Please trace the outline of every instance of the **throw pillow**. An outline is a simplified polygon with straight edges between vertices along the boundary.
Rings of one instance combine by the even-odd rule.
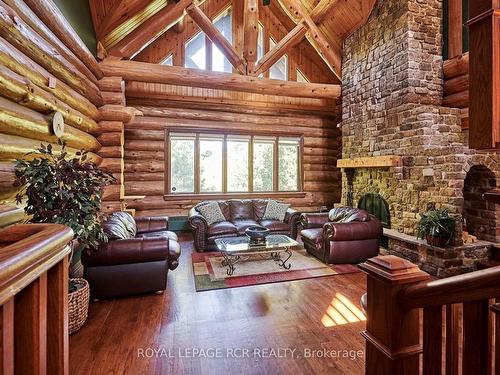
[[[269,200],[264,214],[262,219],[276,220],[281,221],[283,222],[285,218],[286,212],[290,206],[290,204],[281,203],[273,200]]]
[[[208,225],[215,224],[213,223],[221,222],[226,220],[222,212],[218,203],[218,202],[213,201],[215,202],[210,202],[206,204],[202,205],[197,208],[198,212],[206,219]]]

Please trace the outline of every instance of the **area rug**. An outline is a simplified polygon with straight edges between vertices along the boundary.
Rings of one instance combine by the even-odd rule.
[[[193,272],[195,280],[195,287],[197,292],[212,290],[247,286],[296,280],[337,275],[351,273],[360,272],[357,266],[353,265],[326,265],[307,253],[303,248],[298,250],[293,250],[293,255],[290,259],[292,266],[290,270],[286,270],[278,265],[276,261],[255,257],[236,264],[234,274],[230,276],[227,275],[226,268],[221,265],[223,258],[219,252],[203,253],[192,253]]]

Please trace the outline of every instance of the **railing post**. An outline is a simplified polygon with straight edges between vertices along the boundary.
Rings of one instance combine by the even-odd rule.
[[[495,375],[500,375],[500,302],[490,306],[491,311],[493,312],[494,318],[494,324],[495,328],[494,337],[495,342],[494,345],[495,352],[491,353],[493,357],[493,361],[495,370]],[[493,350],[493,346],[489,348],[491,352]]]
[[[368,274],[367,283],[367,329],[362,334],[366,340],[366,360],[365,375],[392,375],[397,374],[411,375],[419,373],[419,356],[422,351],[420,340],[420,318],[418,309],[410,309],[403,307],[398,298],[400,292],[410,286],[430,278],[428,274],[422,271],[414,264],[401,258],[389,255],[372,258],[360,265],[361,269]]]

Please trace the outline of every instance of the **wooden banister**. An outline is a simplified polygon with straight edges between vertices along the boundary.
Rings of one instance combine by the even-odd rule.
[[[68,244],[74,236],[72,230],[60,224],[19,224],[0,230],[0,374],[68,374],[68,255],[70,251]]]
[[[367,330],[361,334],[366,338],[366,374],[458,374],[461,360],[462,374],[500,374],[500,304],[490,306],[492,299],[500,297],[500,267],[470,273],[440,280],[428,281],[430,276],[408,261],[392,256],[380,256],[369,260],[359,267],[368,274],[367,285]],[[422,366],[420,366],[420,354],[422,354]],[[423,336],[423,344],[419,338]]]
[[[477,301],[500,296],[500,266],[483,270],[432,281],[415,285],[406,289],[400,297],[400,301],[410,308],[415,308],[448,304]]]

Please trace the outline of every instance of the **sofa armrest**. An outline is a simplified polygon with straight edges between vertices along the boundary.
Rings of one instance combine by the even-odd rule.
[[[169,223],[169,219],[166,215],[162,217],[135,217],[134,219],[136,223],[137,229],[137,233],[144,233],[158,231],[168,230]]]
[[[328,212],[324,212],[326,213],[303,213],[301,216],[300,222],[303,228],[306,229],[319,228],[323,227],[325,223],[329,222],[329,216]]]
[[[205,218],[204,218],[194,207],[190,209],[188,216],[188,223],[192,230],[193,234],[194,246],[197,251],[203,251],[207,248],[206,237],[208,230],[208,224]]]
[[[294,209],[290,208],[288,208],[285,215],[284,222],[287,223],[291,223],[295,221],[298,221],[300,218],[301,213],[298,211]]]
[[[345,223],[339,223],[329,222],[323,225],[323,229],[324,239],[327,241],[348,241],[374,239],[380,239],[382,235],[382,226],[379,220],[373,219],[366,222],[357,222],[357,221]]]
[[[166,237],[156,237],[152,238],[139,238],[119,240],[114,240],[101,245],[96,253],[88,254],[87,252],[82,253],[82,261],[85,266],[108,266],[121,264],[142,263],[166,260],[169,258],[169,239]]]

